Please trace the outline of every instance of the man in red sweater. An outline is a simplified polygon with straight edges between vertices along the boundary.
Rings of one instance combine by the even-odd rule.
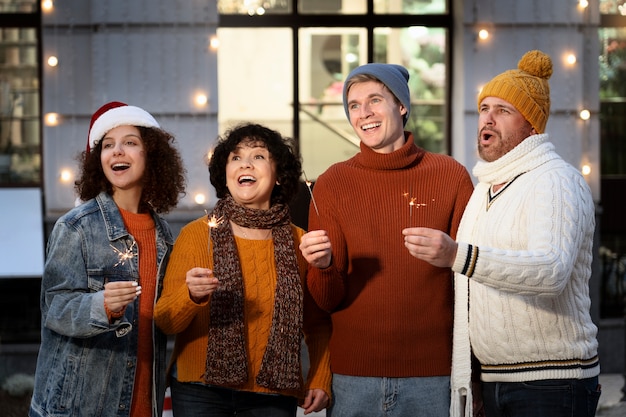
[[[345,112],[360,141],[360,152],[348,160],[332,166],[317,179],[313,192],[318,211],[310,209],[309,232],[302,237],[300,248],[310,265],[308,286],[318,305],[332,314],[333,333],[330,344],[333,402],[328,415],[337,416],[378,417],[388,415],[419,417],[447,417],[449,412],[453,306],[453,277],[450,269],[435,267],[412,256],[404,246],[403,229],[418,225],[438,229],[454,236],[474,186],[465,167],[449,156],[429,152],[416,146],[411,132],[403,131],[411,110],[407,70],[400,65],[372,63],[360,66],[349,74],[344,85],[343,96]]]

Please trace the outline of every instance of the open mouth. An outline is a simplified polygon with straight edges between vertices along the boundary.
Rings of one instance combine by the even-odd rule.
[[[123,171],[130,168],[130,164],[124,163],[115,163],[117,164],[113,164],[111,168],[114,171]]]
[[[376,128],[381,126],[381,123],[368,123],[370,124],[366,124],[362,126],[361,125],[361,129],[365,131]]]
[[[252,183],[256,182],[256,178],[252,176],[246,175],[247,176],[242,176],[238,178],[238,183],[241,184]]]
[[[494,132],[486,129],[483,129],[480,133],[480,137],[481,141],[486,142],[487,142],[494,138],[496,135]]]

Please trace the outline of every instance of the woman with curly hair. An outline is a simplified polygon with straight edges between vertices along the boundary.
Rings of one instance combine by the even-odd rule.
[[[219,140],[209,164],[210,180],[219,199],[212,213],[185,226],[176,241],[164,281],[164,288],[155,310],[155,322],[165,333],[177,335],[169,373],[173,413],[178,417],[257,416],[295,417],[298,403],[306,414],[324,409],[329,402],[330,382],[328,343],[331,328],[328,316],[317,307],[305,286],[307,263],[297,248],[304,230],[292,224],[288,204],[297,192],[303,169],[291,143],[277,132],[260,125],[247,123],[234,128]],[[310,366],[307,378],[303,382],[300,353],[303,333],[308,347]]]
[[[169,226],[159,215],[173,209],[184,192],[185,172],[179,152],[173,145],[174,137],[160,128],[154,117],[141,108],[118,102],[109,102],[92,115],[86,151],[81,154],[81,177],[76,183],[76,189],[83,203],[69,211],[56,222],[48,241],[41,291],[42,330],[35,385],[29,416],[42,417],[51,415],[161,417],[165,392],[166,336],[154,326],[153,312],[160,290],[173,239]]]

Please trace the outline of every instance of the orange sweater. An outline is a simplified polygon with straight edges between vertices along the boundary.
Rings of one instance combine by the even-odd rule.
[[[130,416],[135,417],[152,417],[152,374],[153,350],[152,319],[156,285],[157,267],[156,235],[155,224],[150,214],[136,214],[120,209],[124,223],[128,231],[134,238],[137,244],[139,268],[139,284],[142,290],[139,301],[138,343],[137,352],[137,363]]]
[[[182,229],[172,252],[164,281],[164,288],[155,310],[155,319],[158,326],[167,334],[176,334],[172,363],[176,363],[177,379],[182,382],[203,382],[202,376],[205,370],[210,312],[209,303],[197,304],[190,299],[185,279],[187,271],[194,267],[213,268],[213,261],[209,246],[209,232],[205,216],[188,224]],[[273,240],[251,240],[235,237],[242,272],[245,298],[244,319],[249,380],[237,389],[256,392],[277,392],[258,385],[255,381],[267,343],[271,326],[276,280]],[[304,230],[293,226],[294,242],[304,289],[304,333],[309,353],[311,366],[304,389],[322,388],[330,397],[330,383],[331,379],[328,348],[330,333],[329,316],[318,308],[306,290],[305,280],[307,264],[297,247]],[[276,393],[302,398],[305,392],[281,391]]]

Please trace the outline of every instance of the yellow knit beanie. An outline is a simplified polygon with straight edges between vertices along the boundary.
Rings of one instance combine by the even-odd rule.
[[[550,111],[550,92],[548,80],[553,72],[551,57],[540,50],[533,50],[526,53],[518,63],[518,69],[506,71],[496,76],[483,87],[478,97],[478,108],[485,97],[491,96],[500,98],[510,103],[528,120],[538,133],[544,133]]]

